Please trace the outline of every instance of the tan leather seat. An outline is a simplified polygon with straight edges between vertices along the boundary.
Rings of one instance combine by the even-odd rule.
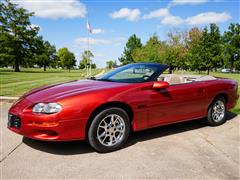
[[[183,79],[180,75],[172,74],[171,75],[166,77],[165,80],[167,82],[170,84],[179,84],[183,83]]]

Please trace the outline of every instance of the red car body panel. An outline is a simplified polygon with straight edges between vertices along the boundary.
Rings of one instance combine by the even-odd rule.
[[[227,98],[227,110],[235,106],[238,98],[237,91],[238,86],[236,81],[228,79],[217,79],[206,81],[173,85],[166,89],[156,90],[152,89],[153,82],[137,83],[126,83],[108,82],[93,80],[87,80],[75,81],[42,87],[31,91],[23,96],[9,109],[9,113],[21,118],[21,129],[7,127],[11,130],[27,137],[35,139],[52,141],[79,140],[86,139],[87,126],[93,112],[98,108],[107,104],[120,104],[127,107],[131,110],[133,115],[131,123],[133,132],[157,126],[205,117],[209,106],[215,97],[220,94],[224,94]],[[63,108],[60,112],[53,114],[38,114],[32,112],[32,107],[38,102],[55,102],[60,104]]]

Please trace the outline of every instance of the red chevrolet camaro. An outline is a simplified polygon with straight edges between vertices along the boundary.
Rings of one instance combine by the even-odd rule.
[[[210,125],[215,126],[223,124],[226,120],[226,111],[235,106],[237,102],[238,96],[237,92],[238,86],[237,82],[233,80],[213,77],[206,75],[185,75],[167,74],[163,73],[169,66],[155,63],[136,63],[123,66],[98,78],[93,78],[46,86],[35,89],[23,95],[9,110],[9,115],[8,128],[13,131],[27,137],[34,139],[50,141],[63,141],[82,140],[87,139],[91,146],[100,152],[109,152],[118,149],[123,146],[127,140],[130,131],[137,131],[158,126],[206,117],[206,119]]]

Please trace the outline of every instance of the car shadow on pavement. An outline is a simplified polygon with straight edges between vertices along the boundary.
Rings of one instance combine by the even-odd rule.
[[[86,141],[76,141],[52,142],[42,141],[31,139],[24,137],[23,139],[23,143],[33,148],[41,151],[50,153],[54,154],[63,155],[68,155],[81,154],[95,152],[94,149],[92,149]]]
[[[208,126],[205,119],[203,118],[201,119],[199,119],[190,121],[182,122],[174,124],[158,127],[137,132],[130,134],[130,136],[127,145],[126,143],[126,147],[131,146],[139,142],[140,142],[156,138],[164,137],[167,136],[180,133],[198,129]],[[231,120],[235,117],[238,116],[234,113],[230,112],[228,112],[226,117],[227,121]]]
[[[206,127],[206,123],[205,123],[204,119],[200,119],[196,120],[184,122],[158,127],[146,130],[133,133],[130,134],[128,141],[124,147],[122,148],[126,148],[135,144],[139,142],[153,139],[180,133],[201,128]],[[35,149],[53,154],[62,155],[71,155],[89,153],[95,152],[95,150],[89,146],[87,142],[85,141],[81,141],[59,142],[52,142],[40,141],[27,138],[23,137],[23,143]],[[227,115],[227,120],[231,120],[238,115],[235,114],[230,112]]]

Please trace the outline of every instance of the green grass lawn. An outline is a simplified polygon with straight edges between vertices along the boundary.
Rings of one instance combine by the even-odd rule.
[[[49,69],[45,72],[41,69],[21,69],[22,71],[18,73],[19,72],[14,72],[11,70],[2,68],[1,70],[0,68],[0,96],[19,96],[28,91],[34,88],[39,87],[43,85],[56,83],[59,82],[63,82],[73,80],[84,79],[86,76],[86,70],[71,70],[71,72],[68,72],[68,70],[63,70]],[[238,81],[238,85],[240,85],[240,74],[223,73],[219,73],[211,72],[210,76],[211,75],[218,77],[222,77],[234,79]],[[239,100],[237,106],[231,111],[237,114],[240,114],[240,103]],[[96,70],[92,70],[92,74],[94,75],[98,74],[104,70],[102,69],[94,69]],[[176,73],[192,74],[196,74],[198,73],[190,72],[173,72]],[[240,86],[238,89],[238,93],[240,94]]]
[[[41,69],[21,69],[21,72],[14,72],[11,70],[2,68],[1,70],[0,68],[0,96],[19,96],[32,89],[38,87],[49,84],[74,80],[83,79],[86,77],[86,70],[72,70],[69,72],[66,70],[47,69],[46,73]],[[91,71],[93,76],[103,71],[103,69],[95,69]]]

